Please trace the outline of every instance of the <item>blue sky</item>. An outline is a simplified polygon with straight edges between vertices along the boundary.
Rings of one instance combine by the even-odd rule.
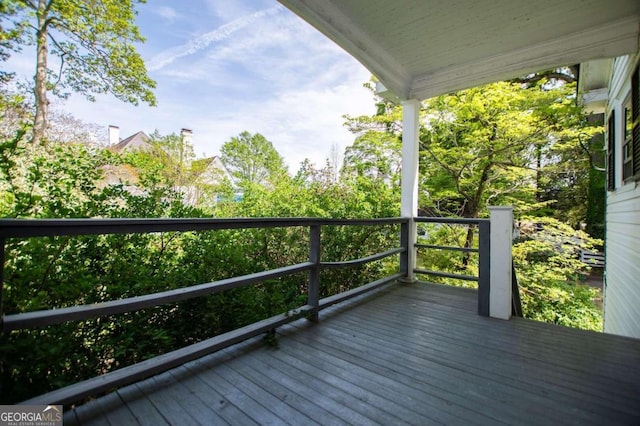
[[[100,96],[94,104],[76,95],[58,106],[84,121],[106,127],[111,124],[119,126],[122,138],[141,130],[149,133],[157,128],[162,134],[179,133],[181,128],[192,128],[194,148],[198,157],[217,155],[223,143],[244,130],[261,133],[272,142],[289,166],[290,172],[295,173],[300,162],[308,158],[320,166],[329,155],[332,145],[336,143],[341,153],[354,137],[342,125],[342,115],[371,114],[376,110],[371,92],[361,86],[371,77],[365,68],[309,25],[274,0],[150,0],[139,8],[138,24],[147,41],[138,49],[146,63],[151,77],[157,81],[158,107],[128,105],[108,96]],[[10,65],[24,75],[31,76],[34,67],[32,56],[12,58]]]

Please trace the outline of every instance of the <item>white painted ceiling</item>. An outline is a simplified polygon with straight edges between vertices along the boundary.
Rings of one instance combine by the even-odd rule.
[[[499,80],[518,77],[528,73],[603,58],[610,58],[638,51],[640,30],[640,0],[336,0],[278,0],[334,41],[363,64],[392,92],[400,99],[424,99],[448,92]]]

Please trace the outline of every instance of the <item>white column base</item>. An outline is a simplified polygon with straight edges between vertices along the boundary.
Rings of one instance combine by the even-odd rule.
[[[490,269],[490,278],[489,313],[491,317],[507,320],[511,318],[512,304],[512,251],[511,253],[513,234],[513,207],[489,207],[491,224]]]

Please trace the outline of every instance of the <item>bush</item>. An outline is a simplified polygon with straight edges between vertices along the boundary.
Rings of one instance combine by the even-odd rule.
[[[549,218],[523,218],[520,223],[520,235],[513,248],[513,255],[525,317],[541,321],[590,330],[602,331],[602,314],[599,308],[595,306],[594,300],[598,295],[599,290],[583,285],[582,281],[591,268],[579,260],[580,249],[591,250],[603,242],[591,238],[585,232],[577,231],[555,219]]]

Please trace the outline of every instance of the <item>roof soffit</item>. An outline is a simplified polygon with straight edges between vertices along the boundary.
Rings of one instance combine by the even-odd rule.
[[[640,2],[636,0],[566,0],[559,2],[552,0],[490,0],[486,1],[462,0],[444,2],[433,0],[353,0],[279,0],[287,7],[317,28],[358,60],[383,82],[386,87],[401,99],[415,98],[423,99],[447,92],[503,79],[513,78],[530,72],[602,58],[637,52],[640,23]]]

